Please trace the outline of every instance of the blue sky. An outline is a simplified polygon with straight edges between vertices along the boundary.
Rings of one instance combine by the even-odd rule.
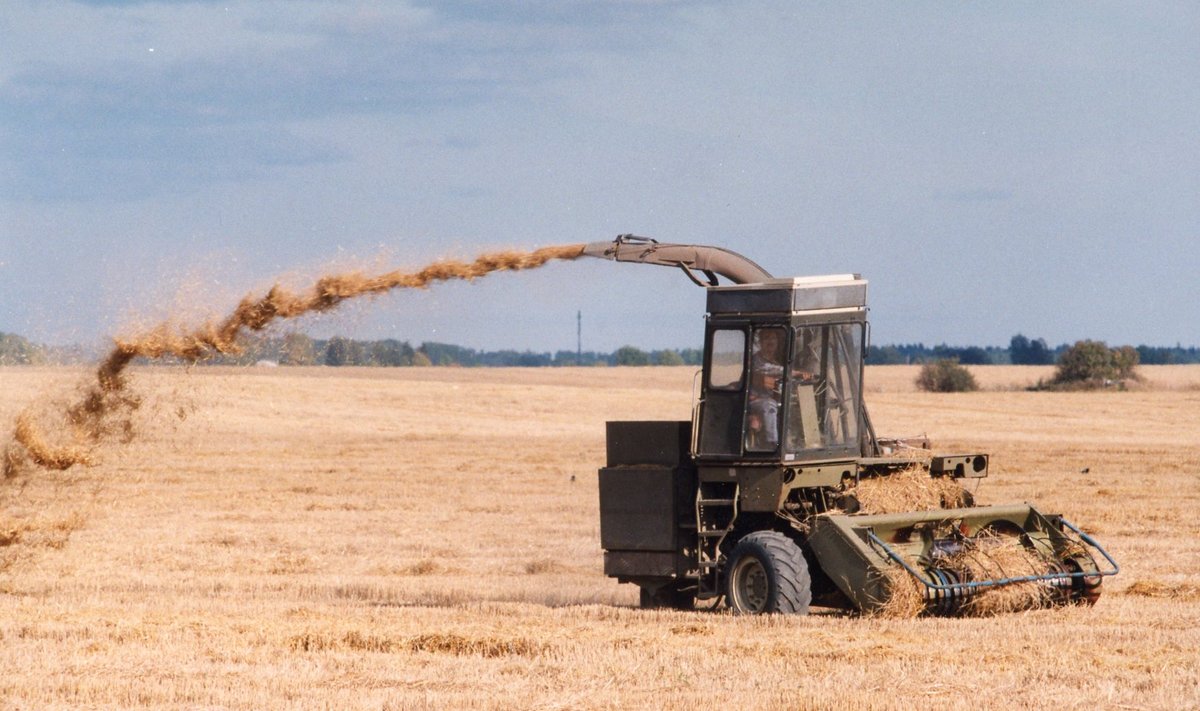
[[[874,341],[1004,345],[1017,331],[1055,343],[1093,337],[1116,343],[1200,344],[1200,288],[1195,277],[1200,203],[1200,7],[1184,3],[1061,3],[529,2],[13,2],[0,14],[0,329],[51,342],[94,342],[164,317],[199,318],[280,277],[297,286],[328,269],[418,267],[429,259],[495,249],[602,240],[627,231],[668,241],[716,244],[744,253],[778,276],[857,271],[870,279]],[[297,325],[311,334],[443,341],[484,348],[574,349],[576,310],[583,310],[585,349],[609,350],[628,342],[651,348],[699,345],[704,302],[701,291],[670,270],[584,261],[380,299]]]

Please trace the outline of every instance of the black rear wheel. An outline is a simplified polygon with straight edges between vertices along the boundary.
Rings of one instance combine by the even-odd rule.
[[[759,531],[743,537],[730,554],[726,568],[726,602],[736,614],[761,614],[766,613],[807,614],[811,603],[811,582],[808,567],[800,548],[791,538],[774,531]]]

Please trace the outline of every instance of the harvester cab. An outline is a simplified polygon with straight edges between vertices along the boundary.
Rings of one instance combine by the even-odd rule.
[[[806,613],[811,603],[869,611],[885,606],[903,590],[915,590],[923,610],[950,614],[968,609],[989,591],[1021,585],[1033,589],[1032,605],[1096,601],[1103,576],[1117,573],[1116,563],[1092,539],[1059,516],[1043,516],[1031,506],[976,507],[967,493],[930,511],[864,511],[856,494],[861,483],[919,469],[925,477],[947,480],[987,476],[988,458],[980,453],[921,458],[881,456],[890,449],[874,433],[863,398],[864,355],[868,336],[866,281],[856,274],[777,279],[745,257],[721,248],[667,244],[627,235],[586,246],[584,254],[619,261],[678,267],[707,293],[704,359],[691,422],[608,422],[606,466],[600,470],[601,541],[606,575],[640,586],[642,606],[688,608],[697,601],[723,598],[736,613]],[[996,539],[1018,547],[1026,567],[1014,573],[971,564],[994,556]]]
[[[875,450],[864,415],[861,389],[866,321],[866,281],[854,275],[801,279],[773,279],[758,284],[709,287],[704,363],[700,398],[696,407],[694,452],[699,460],[760,462],[786,465],[856,457]]]

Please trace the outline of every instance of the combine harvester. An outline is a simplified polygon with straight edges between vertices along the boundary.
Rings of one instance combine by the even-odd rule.
[[[891,455],[897,441],[877,438],[862,398],[863,364],[868,334],[865,281],[858,274],[777,279],[742,255],[714,247],[667,244],[625,234],[614,241],[587,244],[583,254],[611,260],[676,267],[708,292],[704,356],[691,422],[608,422],[607,465],[599,473],[601,528],[605,575],[640,586],[642,607],[692,608],[697,600],[725,601],[735,613],[808,613],[811,604],[869,612],[885,608],[905,586],[916,591],[919,609],[932,614],[961,614],[981,595],[1022,586],[1036,589],[1036,606],[1096,602],[1103,577],[1118,573],[1116,562],[1091,538],[1061,516],[1042,514],[1030,505],[975,506],[967,491],[958,506],[924,511],[876,514],[859,512],[856,490],[865,482],[921,469],[921,476],[950,481],[987,476],[987,454],[933,455],[927,462]],[[988,555],[998,540],[1008,542],[1034,563],[985,578],[964,561]],[[718,274],[733,284],[718,285]]]

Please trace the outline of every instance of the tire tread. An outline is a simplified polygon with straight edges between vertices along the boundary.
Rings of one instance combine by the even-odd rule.
[[[730,569],[735,561],[745,555],[757,554],[755,548],[763,554],[759,556],[772,581],[772,593],[768,597],[766,613],[807,614],[811,603],[811,580],[807,563],[799,546],[789,537],[776,531],[756,531],[745,536],[738,542],[730,556]]]

